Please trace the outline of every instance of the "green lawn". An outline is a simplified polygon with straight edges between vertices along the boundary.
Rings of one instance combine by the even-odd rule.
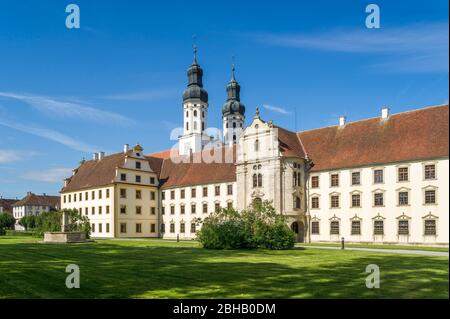
[[[198,243],[182,242],[178,243],[158,240],[101,240],[88,244],[57,245],[39,244],[32,237],[4,236],[0,238],[0,298],[448,298],[448,258],[355,251],[325,250],[302,248],[286,251],[255,250],[251,251],[218,251],[201,249]],[[81,289],[67,289],[65,285],[65,266],[73,263],[79,265],[81,273]],[[365,285],[365,269],[368,264],[378,264],[381,271],[381,289],[367,289]]]
[[[450,248],[446,247],[442,247],[422,246],[411,246],[413,245],[407,246],[402,245],[386,244],[345,244],[345,247],[359,248],[363,248],[386,249],[409,250],[431,251],[444,252],[448,252]],[[298,246],[326,246],[341,247],[341,243],[303,243]]]

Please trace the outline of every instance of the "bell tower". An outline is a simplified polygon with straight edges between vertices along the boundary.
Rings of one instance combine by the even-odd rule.
[[[187,72],[188,78],[188,83],[187,87],[183,93],[183,135],[179,137],[179,155],[185,155],[201,151],[204,146],[208,143],[210,139],[206,133],[207,125],[208,103],[208,93],[203,87],[203,70],[197,62],[197,49],[194,45],[194,59],[193,63],[189,68]]]
[[[227,100],[222,108],[223,120],[223,133],[224,143],[230,145],[237,143],[240,135],[242,133],[245,120],[245,106],[240,101],[240,87],[239,83],[235,80],[235,67],[233,63],[232,68],[232,77],[228,84],[226,88],[227,92]]]

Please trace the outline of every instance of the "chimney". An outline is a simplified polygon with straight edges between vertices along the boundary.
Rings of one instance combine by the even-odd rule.
[[[339,126],[341,127],[345,126],[346,122],[346,117],[344,116],[340,116],[339,119]]]
[[[27,196],[30,196],[32,194],[31,191],[28,191],[27,194]]]
[[[64,187],[67,187],[69,182],[69,178],[65,178],[67,179],[64,179]]]
[[[102,160],[104,158],[105,154],[105,152],[99,152],[98,155],[98,160]]]
[[[383,106],[385,107],[382,107],[381,114],[381,118],[383,119],[387,119],[389,116],[390,110],[387,106]]]
[[[43,193],[43,196],[47,196],[46,193]]]
[[[124,144],[123,151],[125,153],[127,153],[129,150],[129,144]]]
[[[93,160],[97,161],[98,159],[98,153],[93,153]]]

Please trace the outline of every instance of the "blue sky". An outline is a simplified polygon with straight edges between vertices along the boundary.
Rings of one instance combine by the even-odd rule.
[[[170,148],[175,142],[169,139],[170,130],[182,125],[181,95],[187,81],[186,70],[192,61],[192,40],[195,33],[198,47],[198,59],[204,70],[204,84],[210,95],[209,127],[221,127],[221,107],[225,100],[225,87],[231,76],[232,55],[235,59],[242,100],[247,108],[247,125],[253,116],[256,106],[260,106],[262,117],[291,130],[303,130],[336,124],[340,115],[345,115],[351,121],[379,115],[381,106],[388,105],[394,113],[448,102],[448,1],[243,1],[35,1],[0,0],[0,196],[21,198],[29,190],[39,193],[58,193],[64,177],[85,157],[90,159],[92,151],[118,152],[124,143],[141,143],[148,153]],[[65,6],[75,2],[81,10],[81,28],[68,30],[65,25]],[[381,11],[381,29],[367,29],[365,8],[368,3],[377,3]]]

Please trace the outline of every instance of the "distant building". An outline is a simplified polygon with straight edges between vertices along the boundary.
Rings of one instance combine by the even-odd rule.
[[[8,212],[8,213],[12,214],[12,205],[19,200],[17,199],[8,199],[0,197],[0,213]]]
[[[50,196],[45,194],[41,195],[37,195],[29,191],[26,196],[20,200],[15,202],[12,206],[13,215],[16,220],[16,230],[23,230],[23,227],[18,224],[21,218],[25,216],[35,215],[35,216],[40,214],[43,212],[47,212],[55,210],[59,210],[61,208],[60,201],[61,201],[59,196]]]

